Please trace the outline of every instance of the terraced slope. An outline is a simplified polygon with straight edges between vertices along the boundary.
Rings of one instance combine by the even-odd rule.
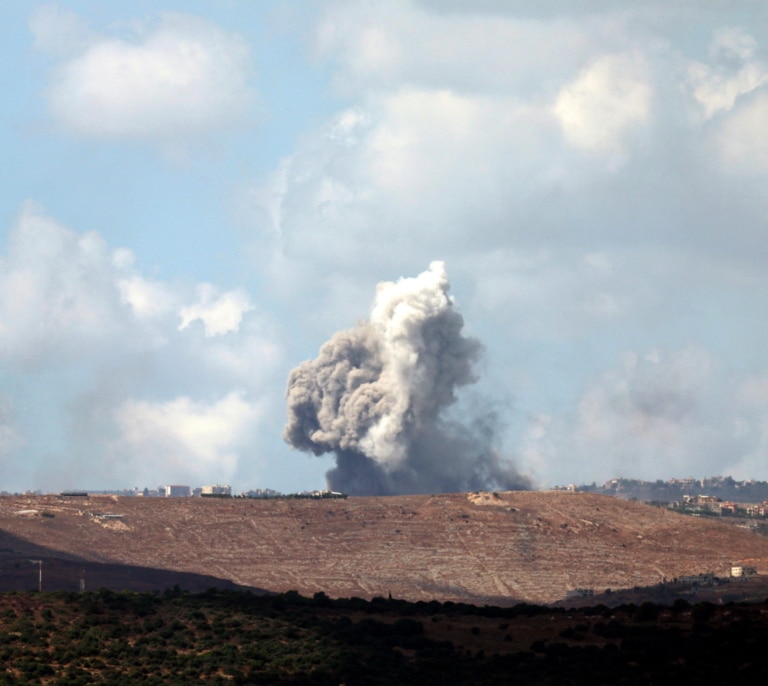
[[[732,563],[755,565],[760,573],[768,573],[768,539],[721,522],[687,517],[645,505],[593,494],[557,492],[510,492],[361,498],[338,500],[145,499],[93,496],[86,499],[49,496],[0,498],[0,566],[29,555],[69,561],[73,564],[110,563],[207,575],[242,585],[280,591],[295,589],[306,595],[321,591],[335,597],[388,595],[413,600],[449,600],[479,603],[552,602],[562,598],[573,588],[614,589],[646,585],[687,574],[711,572],[725,577]],[[131,586],[117,581],[110,587]]]

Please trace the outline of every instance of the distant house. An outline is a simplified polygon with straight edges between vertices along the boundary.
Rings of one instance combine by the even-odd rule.
[[[768,516],[768,505],[764,502],[759,504],[749,504],[744,507],[748,516],[755,517],[764,517]]]
[[[168,485],[164,487],[165,493],[165,497],[187,497],[191,495],[191,488],[187,485]]]
[[[689,490],[694,489],[699,486],[699,482],[693,478],[686,478],[682,479],[670,478],[669,483],[677,486],[682,490]]]
[[[751,566],[733,565],[731,568],[731,578],[742,578],[757,575],[757,570],[755,567]]]
[[[216,484],[214,485],[203,486],[201,490],[201,496],[232,496],[232,489],[230,485],[224,485]]]

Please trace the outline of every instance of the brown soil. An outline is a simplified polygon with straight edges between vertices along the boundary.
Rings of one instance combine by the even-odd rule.
[[[768,574],[768,539],[719,521],[687,517],[666,510],[598,494],[556,492],[516,492],[356,498],[341,500],[157,499],[105,496],[74,498],[51,496],[8,496],[0,498],[0,581],[11,570],[26,577],[23,589],[35,588],[38,568],[25,560],[44,558],[44,590],[48,590],[47,569],[59,563],[71,576],[66,587],[77,590],[81,568],[107,570],[98,565],[130,565],[130,575],[104,572],[101,587],[146,589],[148,569],[175,572],[174,582],[185,588],[182,574],[207,575],[201,583],[219,579],[242,586],[281,591],[294,589],[308,596],[320,590],[334,597],[392,596],[412,600],[462,601],[480,604],[549,603],[563,598],[573,588],[617,589],[651,585],[683,575],[705,573],[727,576],[733,563],[755,566],[760,574]],[[85,572],[89,589],[98,586]],[[118,520],[98,516],[122,515]]]

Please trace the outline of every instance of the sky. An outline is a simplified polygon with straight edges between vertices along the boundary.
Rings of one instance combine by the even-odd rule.
[[[422,274],[435,260],[443,262],[466,333],[484,344],[474,383],[462,388],[454,413],[488,407],[495,418],[494,448],[539,487],[625,478],[654,479],[724,475],[768,480],[768,5],[760,1],[655,1],[410,0],[319,2],[304,0],[65,1],[55,4],[5,0],[0,11],[0,166],[0,490],[155,487],[167,483],[230,483],[235,489],[270,488],[285,491],[323,488],[334,459],[292,450],[284,441],[287,375],[336,333],[369,318],[378,283]]]

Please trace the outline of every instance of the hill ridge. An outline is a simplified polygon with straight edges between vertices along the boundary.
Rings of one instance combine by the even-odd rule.
[[[0,498],[0,530],[30,544],[45,547],[55,556],[197,574],[272,591],[296,590],[307,595],[320,591],[336,597],[392,596],[410,600],[437,600],[508,605],[517,602],[551,603],[563,598],[574,588],[615,589],[650,585],[686,574],[713,573],[725,577],[733,563],[747,562],[761,573],[768,573],[768,539],[722,522],[693,518],[651,506],[595,494],[558,491],[513,491],[349,498],[345,500],[157,499],[111,496],[68,498],[53,496],[6,496]]]

